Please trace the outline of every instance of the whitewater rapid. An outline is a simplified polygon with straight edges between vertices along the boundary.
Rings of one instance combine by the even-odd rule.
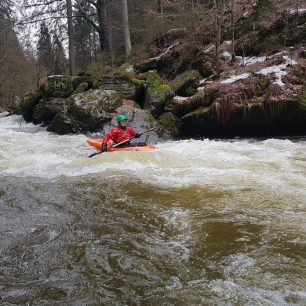
[[[86,143],[87,135],[68,135],[62,136],[47,132],[44,128],[23,121],[20,116],[0,117],[0,173],[6,175],[44,177],[75,176],[99,173],[106,175],[128,175],[153,184],[174,187],[193,185],[233,188],[250,187],[269,188],[277,191],[281,187],[285,193],[299,193],[306,196],[306,155],[305,150],[306,140],[294,141],[286,139],[250,140],[243,140],[239,139],[226,141],[205,139],[201,140],[170,141],[157,144],[159,150],[151,152],[117,152],[98,155],[92,158],[88,158],[89,154],[96,151]],[[102,137],[98,133],[93,137]]]
[[[86,144],[87,135],[58,135],[46,131],[44,127],[24,122],[20,116],[6,116],[2,114],[0,121],[0,301],[13,304],[32,303],[36,305],[235,305],[306,305],[306,138],[261,139],[199,140],[164,141],[157,144],[158,150],[150,152],[122,152],[104,153],[88,159],[95,149]],[[98,133],[90,136],[100,137]]]

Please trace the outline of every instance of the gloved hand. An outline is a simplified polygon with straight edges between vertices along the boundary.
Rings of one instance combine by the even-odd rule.
[[[102,145],[102,150],[100,151],[105,152],[107,152],[108,148],[107,150],[107,145],[108,144],[104,143]]]
[[[137,133],[134,138],[140,138],[142,134],[143,133]]]

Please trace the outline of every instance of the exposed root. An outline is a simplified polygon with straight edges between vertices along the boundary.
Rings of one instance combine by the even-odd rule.
[[[277,84],[273,83],[268,86],[268,87],[264,96],[263,103],[266,113],[272,118],[276,116],[278,114],[286,110],[287,106],[286,100],[282,98],[282,88]]]

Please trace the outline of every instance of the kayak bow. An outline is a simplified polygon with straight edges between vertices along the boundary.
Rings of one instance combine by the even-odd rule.
[[[149,151],[156,150],[157,148],[156,146],[152,145],[146,145],[144,146],[137,146],[119,147],[109,148],[107,152],[124,151]],[[102,140],[92,138],[88,138],[87,141],[88,144],[92,146],[101,151],[102,147]]]

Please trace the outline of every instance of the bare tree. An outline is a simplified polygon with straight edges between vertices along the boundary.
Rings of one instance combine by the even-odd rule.
[[[128,14],[128,9],[127,0],[122,0],[122,15],[123,31],[124,35],[125,49],[126,57],[129,57],[131,52],[132,47],[131,46],[130,31],[129,27]]]
[[[66,0],[67,12],[68,31],[69,49],[69,67],[70,75],[74,75],[75,73],[75,64],[74,41],[74,33],[72,15],[72,5],[71,0]]]

